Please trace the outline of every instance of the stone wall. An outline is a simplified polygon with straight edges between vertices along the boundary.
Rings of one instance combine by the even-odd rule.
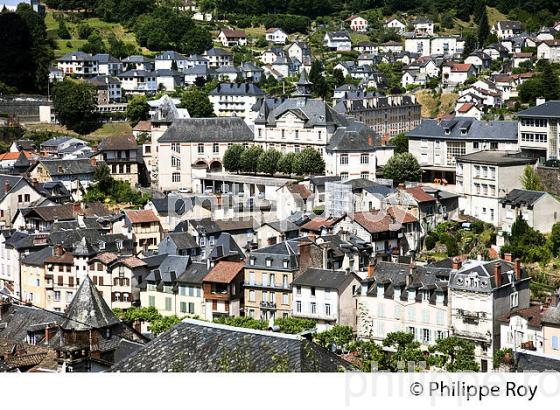
[[[556,195],[560,195],[560,168],[539,166],[537,169],[537,173],[540,177],[546,191],[552,194]]]

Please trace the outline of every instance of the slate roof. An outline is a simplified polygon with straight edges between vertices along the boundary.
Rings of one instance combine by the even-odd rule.
[[[231,258],[236,257],[241,260],[244,257],[244,253],[235,240],[232,235],[226,232],[221,232],[215,242],[214,246],[208,257],[212,260],[217,260],[225,258]]]
[[[15,342],[25,342],[27,335],[27,330],[31,327],[40,324],[46,325],[49,324],[61,324],[64,319],[58,314],[41,309],[26,306],[16,305],[11,305],[8,309],[7,314],[3,315],[0,323],[6,323],[6,327],[0,326],[0,337]]]
[[[530,164],[535,163],[536,159],[526,157],[522,152],[500,151],[496,151],[484,150],[457,157],[457,162],[475,163],[486,164],[501,166],[510,166]]]
[[[523,352],[517,351],[514,353],[515,363],[515,370],[518,372],[542,372],[549,371],[560,372],[560,360],[557,359],[548,355],[539,355],[532,352],[523,351]]]
[[[560,118],[560,100],[551,100],[542,104],[527,109],[519,112],[517,114],[519,118],[530,117],[553,118]]]
[[[192,262],[186,269],[177,279],[176,282],[181,283],[194,284],[201,285],[205,276],[206,276],[208,272],[208,268],[206,263],[200,262]]]
[[[114,365],[111,371],[116,372],[168,372],[172,371],[191,372],[270,372],[278,368],[278,357],[287,358],[287,368],[280,370],[291,372],[336,372],[342,369],[353,370],[353,366],[329,351],[300,336],[234,327],[189,319],[185,320],[161,335],[124,360]],[[234,359],[240,355],[243,359]]]
[[[382,145],[380,135],[364,124],[357,121],[353,121],[344,126],[338,127],[337,129],[331,138],[326,148],[326,152],[356,152],[373,151]]]
[[[80,51],[76,51],[74,52],[66,53],[61,57],[56,60],[62,62],[65,61],[95,61],[96,59],[90,54]]]
[[[271,227],[275,230],[282,233],[294,231],[299,231],[299,226],[292,222],[288,220],[282,220],[284,221],[279,221],[267,222],[262,225],[267,225]]]
[[[560,307],[556,306],[552,306],[545,310],[541,318],[541,322],[544,324],[547,324],[559,326],[560,324]]]
[[[175,121],[164,133],[159,139],[159,143],[174,142],[209,142],[213,141],[228,142],[249,142],[254,140],[254,134],[241,117],[217,117],[215,118],[200,118],[180,119]]]
[[[93,174],[94,170],[90,159],[81,159],[58,159],[40,160],[39,162],[47,169],[48,173],[52,176],[61,176],[76,175]]]
[[[269,126],[275,126],[277,119],[288,112],[292,112],[298,117],[304,120],[304,128],[311,128],[318,125],[328,125],[343,126],[348,124],[348,120],[342,115],[338,113],[324,101],[302,97],[287,98],[283,103],[270,110],[264,104],[259,112],[255,120],[255,124],[265,124]]]
[[[100,64],[116,63],[120,63],[120,60],[106,53],[99,53],[93,56],[93,58]]]
[[[518,137],[517,134],[518,130],[516,121],[479,121],[473,118],[463,117],[456,117],[450,120],[439,121],[435,119],[429,119],[423,120],[419,126],[407,133],[408,138],[438,139],[457,140],[489,140],[512,141],[517,141]]]
[[[146,278],[147,281],[159,283],[161,282],[167,284],[173,284],[176,280],[187,268],[190,262],[190,257],[186,256],[171,255],[167,255],[162,259],[155,259],[155,263],[159,262],[159,265],[153,267],[153,261],[147,260],[151,258],[142,259],[149,267],[153,269]]]
[[[174,242],[177,248],[181,250],[184,249],[195,249],[199,247],[194,237],[186,232],[169,232],[162,241],[170,240]]]
[[[228,284],[232,282],[237,276],[241,272],[242,272],[245,266],[245,261],[229,261],[225,260],[217,263],[208,273],[204,278],[204,282],[221,283]]]
[[[211,48],[211,49],[206,51],[205,54],[205,55],[210,56],[232,56],[232,54],[228,51],[224,49],[220,48]]]
[[[331,270],[315,268],[307,268],[304,272],[297,277],[292,283],[296,286],[304,286],[321,288],[326,289],[336,289],[340,292],[344,291],[349,284],[354,280],[359,280],[359,277],[352,272],[348,272],[343,270]]]
[[[163,61],[168,60],[166,61],[173,60],[187,60],[187,57],[175,51],[164,51],[159,54],[155,56],[155,60],[161,60]]]
[[[120,323],[95,286],[92,282],[88,275],[86,275],[66,311],[66,320],[62,323],[61,327],[66,330],[71,330],[82,331],[92,329],[90,328],[98,329],[115,325]]]
[[[546,194],[546,192],[540,191],[536,191],[520,189],[512,189],[500,202],[502,205],[509,204],[514,207],[527,206],[531,207],[542,197]]]
[[[500,260],[484,261],[470,260],[463,262],[462,267],[451,275],[449,285],[450,288],[467,291],[472,291],[489,293],[498,287],[495,281],[494,274],[496,270],[496,264],[499,264],[501,273],[500,286],[511,285],[509,273],[513,273],[514,269],[514,263],[499,259]],[[478,277],[479,279],[477,286],[473,286],[466,279],[471,277]],[[521,281],[529,280],[524,268],[521,266]],[[519,281],[514,278],[515,283]]]
[[[252,83],[220,83],[217,87],[210,91],[209,95],[232,96],[253,96],[260,97],[265,95],[264,91],[263,91],[256,85]]]
[[[121,61],[124,63],[146,63],[153,62],[153,60],[147,57],[140,55],[134,55],[126,57]]]

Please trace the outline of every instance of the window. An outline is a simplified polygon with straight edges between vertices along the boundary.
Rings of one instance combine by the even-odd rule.
[[[360,175],[361,179],[364,179],[368,180],[369,178],[369,172],[364,172],[366,171],[360,173],[362,174]]]
[[[422,341],[426,343],[429,343],[431,339],[431,333],[430,329],[422,329]]]
[[[510,308],[514,308],[518,306],[518,292],[513,292],[510,296]]]
[[[331,305],[329,304],[325,304],[325,314],[326,316],[330,316],[331,314]]]
[[[198,144],[198,154],[204,154],[204,144]]]
[[[262,276],[262,284],[263,286],[267,286],[268,284],[268,275],[265,273],[263,273]]]
[[[60,302],[61,296],[61,292],[59,291],[55,291],[54,294],[54,300],[58,302],[59,300]]]
[[[315,288],[313,287],[312,286],[310,290],[311,292],[311,296],[315,296]]]
[[[315,302],[311,302],[310,304],[310,308],[311,314],[316,314],[316,304]]]
[[[256,298],[255,297],[255,292],[254,290],[250,290],[249,293],[249,301],[251,302],[255,302]]]
[[[340,172],[341,181],[345,181],[348,180],[348,173],[346,172],[342,172],[341,174]]]
[[[180,173],[176,172],[174,173],[172,173],[172,182],[179,182],[181,181],[181,177]]]
[[[255,272],[249,272],[249,283],[250,285],[254,285],[255,283]]]
[[[555,350],[559,350],[558,337],[559,336],[552,336],[551,345],[552,343],[552,349]]]
[[[186,313],[187,311],[187,303],[185,302],[180,302],[180,312],[182,313]]]
[[[360,161],[361,164],[369,164],[369,155],[367,154],[361,154]]]
[[[289,304],[289,294],[287,293],[283,293],[282,296],[282,304],[287,305]]]
[[[167,311],[171,311],[172,309],[172,298],[168,297],[166,297],[165,300],[165,310]]]
[[[296,286],[296,293],[297,295],[301,295],[301,286]]]
[[[219,153],[219,145],[218,143],[214,143],[213,146],[213,153],[215,154]]]
[[[341,154],[340,157],[340,164],[343,165],[347,165],[348,163],[348,155],[346,154]]]
[[[296,301],[296,312],[301,313],[301,301]]]

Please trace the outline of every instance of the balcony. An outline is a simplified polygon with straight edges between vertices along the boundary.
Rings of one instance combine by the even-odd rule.
[[[261,301],[260,304],[260,308],[264,310],[276,310],[277,308],[276,303],[272,302]]]
[[[491,334],[488,332],[485,334],[478,332],[473,332],[461,329],[452,328],[451,333],[453,336],[457,336],[462,338],[480,342],[484,342],[490,344],[492,340]]]
[[[287,290],[287,291],[291,290],[290,286],[286,283],[284,284],[272,283],[262,283],[256,282],[244,281],[243,284],[244,287],[255,288],[264,289],[283,290]]]
[[[307,319],[317,320],[330,321],[336,322],[337,321],[337,317],[333,315],[329,315],[322,313],[299,312],[298,312],[297,312],[292,315],[296,317]]]

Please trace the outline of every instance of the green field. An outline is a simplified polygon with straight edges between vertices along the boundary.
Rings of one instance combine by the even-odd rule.
[[[132,135],[132,127],[126,122],[114,122],[112,123],[106,123],[92,133],[85,136],[80,136],[74,132],[67,129],[63,126],[55,124],[29,124],[25,125],[25,129],[35,131],[49,131],[82,138],[89,141],[98,141],[109,136]]]
[[[53,12],[48,11],[45,17],[45,21],[47,28],[47,33],[49,37],[54,39],[58,47],[55,51],[55,56],[58,57],[66,53],[79,50],[86,40],[80,39],[77,32],[77,23],[73,23],[67,20],[66,21],[67,26],[72,36],[70,40],[59,39],[57,35],[58,23],[55,18]],[[127,43],[131,43],[140,48],[136,40],[134,33],[126,30],[121,24],[104,22],[98,18],[88,18],[82,20],[98,31],[103,39],[107,39],[112,32],[119,39]],[[146,49],[143,49],[142,52],[150,52]]]

